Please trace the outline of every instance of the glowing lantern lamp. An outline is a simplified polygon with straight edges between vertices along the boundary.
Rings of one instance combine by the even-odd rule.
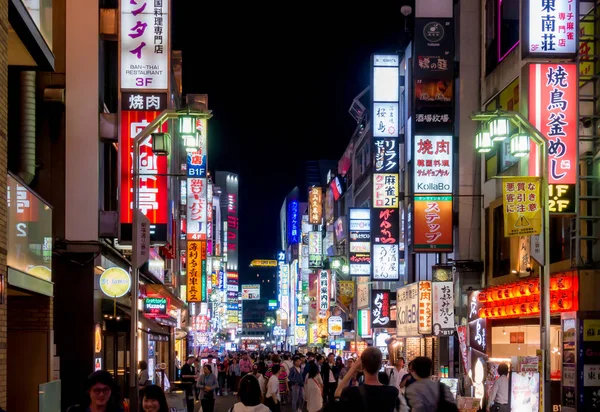
[[[179,118],[179,133],[182,140],[183,140],[186,151],[191,152],[198,150],[200,147],[200,137],[199,133],[196,128],[196,117],[192,115],[188,114],[186,115],[181,115]]]
[[[486,130],[480,130],[476,135],[476,150],[480,153],[485,153],[489,152],[493,149],[493,145],[491,137],[490,132]]]
[[[509,123],[509,119],[505,118],[499,117],[494,119],[489,122],[489,128],[491,137],[493,142],[497,142],[504,141],[509,135],[510,124]]]
[[[530,150],[530,138],[527,134],[521,133],[517,133],[512,135],[510,139],[510,154],[514,157],[523,157],[529,154]]]
[[[154,155],[161,156],[168,156],[170,152],[171,142],[171,136],[167,133],[152,133],[152,150]]]

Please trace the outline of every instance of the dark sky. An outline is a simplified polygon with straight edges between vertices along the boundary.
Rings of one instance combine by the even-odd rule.
[[[394,52],[405,39],[404,18],[400,12],[402,1],[362,2],[353,7],[350,3],[329,4],[325,1],[316,2],[282,3],[277,8],[256,2],[242,2],[242,6],[231,2],[211,2],[187,0],[173,0],[173,47],[183,51],[183,93],[207,93],[213,116],[209,124],[208,162],[210,171],[224,170],[240,173],[240,275],[252,258],[273,258],[277,250],[278,214],[285,196],[297,183],[296,178],[301,161],[312,159],[339,159],[346,148],[356,124],[348,112],[352,99],[369,85],[369,56],[375,52]]]

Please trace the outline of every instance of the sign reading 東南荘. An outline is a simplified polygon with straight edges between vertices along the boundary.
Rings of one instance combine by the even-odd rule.
[[[146,316],[153,317],[168,317],[167,311],[168,307],[168,298],[148,297],[144,299],[143,312]]]
[[[452,194],[453,190],[452,161],[453,153],[452,136],[415,136],[414,155],[414,193],[419,194],[435,194],[439,193],[448,194]]]
[[[578,51],[577,34],[578,13],[577,8],[577,1],[571,0],[525,0],[521,1],[523,21],[522,28],[523,32],[521,38],[523,42],[522,48],[522,57],[555,58],[561,57],[566,58],[576,56]]]
[[[169,63],[170,50],[169,25],[169,0],[121,0],[120,15],[120,60],[121,68],[120,79],[121,89],[159,89],[168,90],[170,72]]]
[[[111,298],[118,298],[123,296],[129,292],[131,285],[131,278],[129,273],[123,269],[118,267],[113,267],[105,270],[101,275],[99,281],[99,285],[102,292],[107,296]]]
[[[504,235],[507,237],[513,236],[536,235],[541,232],[541,225],[542,217],[540,191],[540,178],[536,177],[510,177],[502,180],[503,194],[504,226]]]

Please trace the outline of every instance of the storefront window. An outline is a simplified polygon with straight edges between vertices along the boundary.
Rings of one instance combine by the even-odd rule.
[[[504,236],[504,221],[503,210],[501,206],[500,206],[493,209],[492,213],[493,215],[493,266],[494,264],[492,275],[493,277],[497,277],[507,275],[510,273],[510,238]]]
[[[550,225],[550,259],[551,263],[560,262],[560,261],[569,260],[571,256],[571,246],[570,223],[572,219],[572,216],[558,216],[551,216]]]
[[[485,19],[486,30],[485,34],[486,46],[486,70],[487,74],[491,73],[497,66],[519,43],[519,22],[520,4],[519,0],[486,0]]]
[[[22,0],[31,17],[45,40],[51,51],[52,49],[52,0]]]

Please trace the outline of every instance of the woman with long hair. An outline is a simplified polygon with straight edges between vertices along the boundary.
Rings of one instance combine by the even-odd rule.
[[[238,396],[239,402],[234,405],[228,412],[268,412],[270,411],[268,407],[262,404],[263,399],[262,390],[258,379],[252,374],[248,374],[241,379],[240,383]]]
[[[320,378],[318,367],[314,362],[307,364],[309,368],[305,386],[305,392],[306,404],[308,412],[315,412],[320,411],[323,407],[323,384]]]
[[[155,385],[149,385],[144,388],[141,392],[140,397],[140,412],[169,412],[169,408],[167,402],[166,397],[163,391],[159,386]]]

